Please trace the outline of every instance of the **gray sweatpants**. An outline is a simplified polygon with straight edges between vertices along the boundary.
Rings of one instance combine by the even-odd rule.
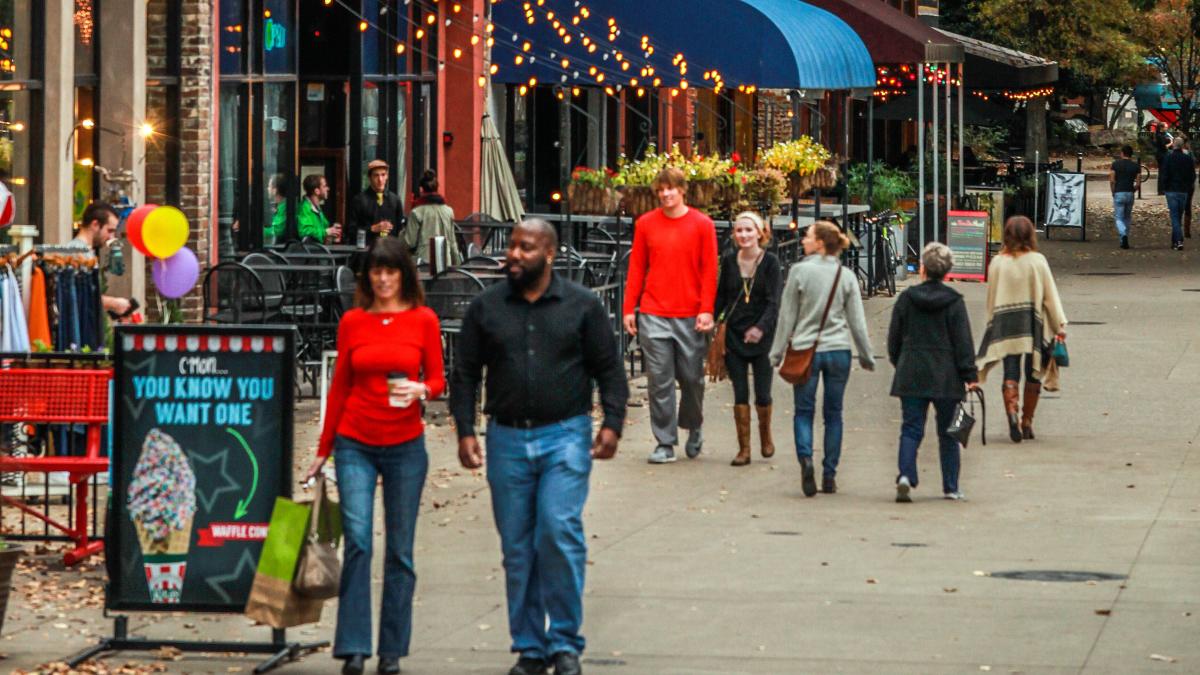
[[[678,428],[699,429],[703,423],[704,365],[708,344],[708,335],[695,331],[695,318],[668,318],[642,314],[638,318],[638,340],[644,354],[648,385],[648,393],[652,433],[660,445],[678,445]],[[681,389],[677,415],[675,385],[677,381]]]

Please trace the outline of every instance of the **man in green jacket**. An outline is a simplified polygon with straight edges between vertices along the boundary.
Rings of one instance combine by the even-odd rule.
[[[298,232],[301,238],[310,237],[319,242],[334,243],[340,241],[342,231],[340,223],[330,224],[321,207],[328,196],[329,190],[328,184],[324,176],[313,174],[305,177],[302,184],[305,194],[305,198],[298,206],[297,218]]]

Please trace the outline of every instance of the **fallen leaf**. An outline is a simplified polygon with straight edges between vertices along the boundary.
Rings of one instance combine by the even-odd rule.
[[[1152,660],[1173,663],[1177,662],[1177,659],[1172,657],[1158,654],[1152,654],[1148,657]]]
[[[1113,613],[1111,609],[1098,609],[1093,612],[1097,615],[1104,616],[1109,616]]]
[[[954,587],[945,587],[944,586],[943,591],[947,593],[955,593],[959,590],[958,589]]]
[[[491,629],[491,626],[488,624],[481,624],[477,626],[480,631],[487,631]]]
[[[866,581],[867,584],[877,584],[878,580],[874,578],[868,578]]]

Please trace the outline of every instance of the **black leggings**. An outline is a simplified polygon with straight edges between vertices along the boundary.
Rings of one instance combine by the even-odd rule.
[[[749,405],[749,370],[753,366],[753,373],[755,400],[756,405],[763,406],[771,405],[771,390],[773,371],[770,363],[769,354],[765,353],[758,356],[744,357],[727,348],[725,354],[725,363],[734,391],[735,405]]]
[[[1010,355],[1003,358],[1003,365],[1004,379],[1014,381],[1020,382],[1021,376],[1021,364],[1022,356],[1018,355]],[[1033,363],[1032,354],[1026,354],[1024,357],[1024,372],[1026,381],[1030,383],[1040,383],[1040,381],[1033,376]]]

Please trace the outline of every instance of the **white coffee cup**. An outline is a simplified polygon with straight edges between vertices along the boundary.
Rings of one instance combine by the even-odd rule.
[[[411,397],[402,394],[398,394],[395,390],[397,386],[407,383],[409,378],[402,373],[389,373],[387,381],[389,390],[389,406],[396,408],[405,408],[409,406],[412,401]]]

